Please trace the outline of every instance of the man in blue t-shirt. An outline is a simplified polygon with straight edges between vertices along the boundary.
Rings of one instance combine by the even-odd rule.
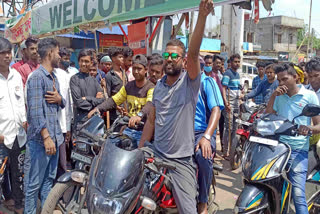
[[[292,197],[294,201],[295,209],[297,214],[304,214],[308,213],[308,208],[305,195],[305,186],[308,167],[309,136],[307,136],[310,131],[315,134],[320,133],[320,116],[310,117],[301,116],[294,120],[299,126],[299,136],[288,136],[284,135],[280,136],[280,141],[288,143],[292,150],[287,167],[290,169],[287,176],[292,184]],[[301,114],[304,107],[308,104],[314,104],[319,105],[318,98],[314,92],[306,89],[301,85],[297,85],[296,83],[298,76],[295,69],[290,64],[282,64],[284,65],[279,65],[274,68],[279,82],[279,86],[271,96],[265,113],[275,113],[291,121],[295,117]],[[311,118],[314,125],[311,127]]]
[[[258,75],[253,79],[252,84],[252,90],[256,89],[258,86],[262,81],[267,79],[266,75],[265,74],[265,63],[260,61],[256,63],[256,66],[258,70]],[[254,96],[254,102],[259,105],[263,103],[263,96],[261,94],[257,94],[259,95]]]
[[[225,124],[223,138],[223,157],[228,160],[229,135],[232,136],[230,140],[234,138],[236,133],[236,128],[237,128],[235,120],[236,117],[239,112],[239,99],[241,91],[240,88],[240,76],[237,71],[240,66],[240,54],[235,54],[230,57],[231,68],[230,68],[224,73],[222,81],[223,89],[222,91],[223,95],[227,97],[227,102],[225,105],[225,111],[223,112],[225,119]]]
[[[271,95],[276,88],[278,87],[279,83],[277,79],[276,80],[275,72],[273,68],[273,65],[272,64],[266,67],[266,69],[265,74],[266,72],[267,79],[263,80],[258,86],[258,87],[253,90],[248,94],[243,97],[246,99],[250,99],[257,96],[258,95],[262,95],[263,97],[263,103],[268,103],[269,100]]]
[[[215,133],[219,120],[221,112],[224,108],[223,100],[218,86],[216,82],[211,76],[206,76],[211,74],[203,72],[201,76],[201,81],[200,90],[196,107],[195,122],[195,156],[196,162],[198,166],[198,183],[199,187],[198,206],[198,212],[202,214],[204,210],[207,210],[207,205],[210,186],[212,182],[213,172],[213,157],[212,155],[216,148]]]

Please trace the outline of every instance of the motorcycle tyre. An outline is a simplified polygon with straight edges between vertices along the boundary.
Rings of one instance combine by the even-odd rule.
[[[51,190],[44,204],[44,206],[41,212],[41,214],[52,214],[56,208],[58,202],[63,195],[70,187],[75,186],[80,186],[80,185],[74,182],[70,181],[69,182],[63,183],[56,183],[52,189]]]
[[[320,208],[314,206],[309,210],[309,214],[316,214],[320,213]],[[320,204],[320,198],[318,194],[318,197],[313,200],[316,204]],[[312,202],[309,202],[308,205],[309,207],[309,204]]]
[[[242,154],[241,155],[236,151],[238,147],[240,147],[242,142],[241,141],[241,136],[237,135],[236,136],[232,142],[232,144],[230,150],[230,163],[232,170],[235,170],[239,168],[241,164]]]

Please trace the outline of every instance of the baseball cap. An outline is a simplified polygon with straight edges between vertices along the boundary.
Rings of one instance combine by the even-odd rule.
[[[135,55],[132,60],[133,62],[133,64],[140,64],[146,67],[147,67],[148,63],[147,57],[141,54],[137,54],[139,55]]]

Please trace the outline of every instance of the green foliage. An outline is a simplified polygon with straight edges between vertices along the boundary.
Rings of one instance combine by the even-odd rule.
[[[304,41],[304,43],[303,40],[305,36],[308,32],[308,25],[304,25],[306,26],[302,29],[299,29],[298,32],[297,47],[298,45],[299,47],[303,41],[303,46],[308,44],[308,39],[307,37]],[[313,48],[318,49],[320,49],[320,39],[314,36],[311,39],[310,43],[314,42],[313,43]]]

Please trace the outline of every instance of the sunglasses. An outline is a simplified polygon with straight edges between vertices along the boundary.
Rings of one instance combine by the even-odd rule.
[[[171,55],[171,59],[174,60],[179,59],[177,58],[182,57],[178,55],[180,54],[175,53],[171,53],[165,52],[163,53],[163,57],[166,61]]]

